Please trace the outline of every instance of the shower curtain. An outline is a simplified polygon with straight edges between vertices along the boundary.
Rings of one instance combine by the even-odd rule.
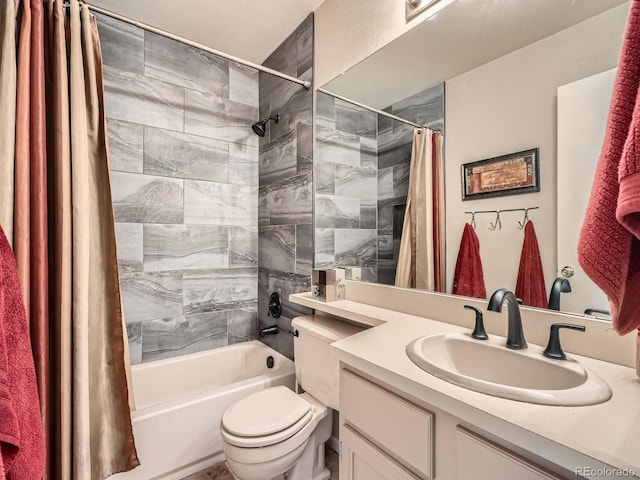
[[[4,6],[5,13],[14,16],[18,26],[17,82],[15,121],[15,164],[9,167],[3,151],[0,167],[2,173],[15,169],[10,181],[0,178],[0,201],[13,196],[14,204],[10,215],[0,210],[2,227],[13,222],[13,244],[29,322],[48,457],[44,479],[67,480],[103,479],[113,473],[130,470],[139,464],[132,436],[127,378],[128,356],[121,303],[115,245],[115,233],[110,191],[100,47],[96,23],[87,6],[71,0],[65,6],[62,0],[9,0]],[[11,124],[10,105],[0,105],[1,137]],[[5,64],[11,53],[5,54],[3,44],[0,82],[5,82]],[[13,13],[8,5],[16,1],[17,9]]]
[[[444,259],[444,233],[442,155],[442,135],[427,128],[414,130],[414,136],[410,171],[409,186],[397,268],[396,272],[395,285],[401,287],[443,292],[445,283],[443,263]]]

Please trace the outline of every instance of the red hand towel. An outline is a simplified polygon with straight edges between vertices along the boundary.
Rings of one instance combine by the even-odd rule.
[[[515,296],[523,300],[524,305],[544,308],[548,308],[548,302],[543,271],[537,238],[534,227],[530,220],[525,224],[523,246],[521,254],[515,292]]]
[[[636,143],[640,138],[640,99],[638,92],[640,85],[640,1],[632,1],[610,109],[604,143],[599,160],[588,206],[578,243],[578,259],[585,272],[609,297],[614,329],[620,334],[629,333],[640,326],[640,151]]]
[[[462,236],[458,255],[456,263],[453,284],[452,293],[465,296],[486,299],[486,293],[482,265],[480,255],[479,244],[479,240],[472,226],[467,223],[464,228]]]
[[[1,458],[0,462],[4,467],[4,476],[0,468],[0,479],[15,480],[41,480],[44,469],[45,452],[43,430],[39,405],[34,363],[24,305],[14,255],[4,233],[0,227],[0,450]]]

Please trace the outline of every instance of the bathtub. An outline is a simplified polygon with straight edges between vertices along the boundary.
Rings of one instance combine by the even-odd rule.
[[[137,410],[132,413],[133,432],[141,465],[132,471],[111,476],[109,480],[177,480],[210,466],[224,459],[219,428],[222,415],[227,406],[250,393],[272,386],[285,385],[294,389],[295,375],[293,362],[259,341],[251,341],[216,349],[132,366],[132,378]],[[271,369],[266,366],[268,356],[274,357],[274,365]]]

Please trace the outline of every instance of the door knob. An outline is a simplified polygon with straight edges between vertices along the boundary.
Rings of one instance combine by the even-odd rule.
[[[569,266],[564,266],[561,270],[561,275],[568,278],[573,276],[575,274],[575,270],[573,267]]]

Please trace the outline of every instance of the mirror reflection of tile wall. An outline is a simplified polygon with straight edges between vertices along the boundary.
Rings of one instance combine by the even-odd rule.
[[[339,266],[358,266],[363,268],[363,281],[390,284],[394,283],[402,220],[408,187],[413,134],[413,127],[318,91],[316,99],[316,145],[314,161],[315,177],[315,267],[328,268]],[[411,96],[384,109],[397,116],[442,132],[444,127],[444,84],[442,83]]]

